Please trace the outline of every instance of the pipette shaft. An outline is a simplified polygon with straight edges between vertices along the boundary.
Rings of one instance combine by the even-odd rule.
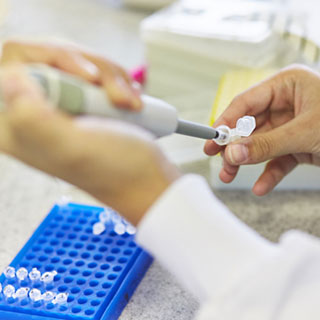
[[[178,119],[178,124],[177,128],[175,132],[179,134],[195,137],[203,139],[217,139],[219,136],[219,132],[213,128],[212,127],[193,122],[181,119]]]

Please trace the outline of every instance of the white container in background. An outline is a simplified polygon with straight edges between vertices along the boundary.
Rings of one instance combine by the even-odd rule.
[[[184,0],[176,3],[145,19],[141,26],[141,35],[144,42],[149,70],[148,92],[153,95],[162,96],[179,92],[201,89],[206,83],[219,80],[220,76],[228,70],[241,67],[267,67],[281,64],[285,48],[280,44],[288,17],[284,14],[282,6],[276,5],[272,2],[241,0],[208,0],[188,1]]]
[[[208,124],[211,110],[221,76],[227,71],[244,68],[277,68],[295,61],[299,61],[300,51],[290,50],[284,39],[284,34],[288,27],[289,21],[299,28],[301,20],[295,21],[296,17],[290,20],[289,14],[284,11],[285,7],[274,1],[224,0],[206,0],[188,1],[184,0],[164,9],[145,19],[141,26],[141,35],[144,42],[148,66],[149,68],[147,90],[149,94],[163,98],[177,107],[180,117],[189,120],[196,121]],[[206,157],[203,151],[204,140],[174,135],[161,139],[158,143],[170,159],[186,172],[196,172],[206,177],[214,187],[225,189],[251,189],[256,178],[263,170],[264,164],[253,166],[244,166],[233,183],[227,185],[222,183],[218,177],[221,166],[222,159],[218,156],[210,158]],[[278,188],[287,189],[320,189],[320,169],[310,166],[301,166],[281,182]]]

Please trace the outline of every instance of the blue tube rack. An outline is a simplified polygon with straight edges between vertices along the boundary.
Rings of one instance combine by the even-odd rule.
[[[33,302],[29,300],[18,301],[12,298],[6,299],[0,293],[0,319],[11,320],[42,320],[55,319],[78,320],[113,320],[118,319],[152,262],[152,257],[136,245],[134,241],[134,236],[127,234],[121,236],[108,229],[101,235],[97,236],[93,235],[92,228],[93,224],[97,222],[99,214],[104,208],[70,203],[62,205],[55,205],[51,211],[10,265],[17,269],[24,266],[29,272],[32,268],[36,268],[42,273],[55,270],[58,272],[49,290],[56,293],[65,292],[69,294],[68,303],[64,305],[45,304],[41,302]],[[47,290],[40,288],[41,284],[32,286],[26,282],[18,283],[17,279],[9,280],[1,274],[0,281],[3,287],[11,283],[16,289],[22,286],[31,287],[38,287],[42,292]]]

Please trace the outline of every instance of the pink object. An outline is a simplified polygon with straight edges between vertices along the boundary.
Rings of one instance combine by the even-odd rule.
[[[144,85],[146,83],[147,77],[147,66],[145,65],[143,65],[132,71],[131,74],[132,79],[139,83],[139,84]]]

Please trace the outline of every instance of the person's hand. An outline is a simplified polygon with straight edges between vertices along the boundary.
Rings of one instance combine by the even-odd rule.
[[[44,97],[39,86],[20,69],[10,67],[0,69],[0,86],[5,104],[5,109],[0,114],[0,151],[11,155],[36,168],[65,180],[88,192],[103,202],[117,210],[131,222],[136,225],[148,209],[165,190],[179,175],[178,169],[167,160],[153,142],[151,135],[140,128],[106,119],[83,118],[76,120],[54,109]]]
[[[11,41],[4,42],[0,63],[3,67],[10,64],[39,63],[46,64],[77,76],[95,84],[100,85],[104,88],[110,100],[116,107],[128,109],[135,111],[139,111],[142,107],[139,90],[135,88],[130,77],[124,69],[105,58],[82,50],[73,46],[52,44],[36,43],[31,42]]]
[[[223,156],[223,167],[220,173],[220,179],[226,183],[231,182],[237,174],[240,165],[260,163],[269,160],[264,171],[253,187],[253,192],[257,195],[264,195],[271,191],[279,182],[299,164],[303,163],[320,165],[320,75],[307,68],[300,66],[293,66],[283,70],[274,76],[249,89],[235,98],[231,104],[216,122],[215,127],[225,124],[233,128],[238,118],[248,115],[256,116],[257,128],[251,137],[238,140],[223,148],[217,145],[212,141],[208,141],[205,146],[205,152],[209,155],[215,155],[220,151]]]

